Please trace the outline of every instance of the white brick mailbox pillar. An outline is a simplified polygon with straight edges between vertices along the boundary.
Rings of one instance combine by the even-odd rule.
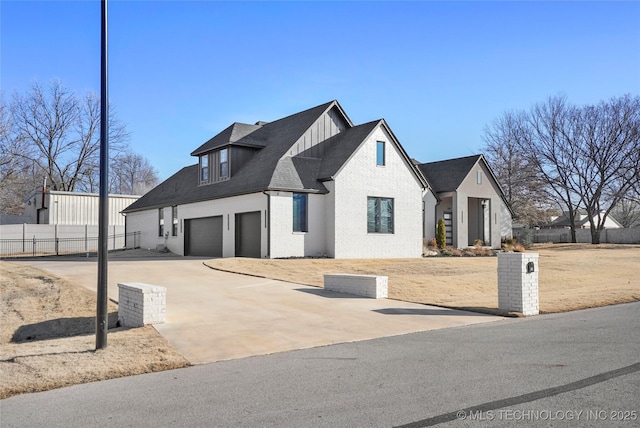
[[[539,314],[538,277],[538,253],[526,253],[506,252],[504,253],[498,253],[498,273],[499,309],[510,312],[520,312],[526,316]]]
[[[126,327],[141,327],[147,324],[156,324],[165,322],[166,308],[166,288],[164,287],[140,283],[119,283],[118,317],[122,325]]]

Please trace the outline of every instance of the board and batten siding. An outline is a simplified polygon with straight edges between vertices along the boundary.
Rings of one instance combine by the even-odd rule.
[[[348,125],[344,120],[339,112],[334,107],[317,119],[314,123],[292,146],[289,152],[289,156],[294,156],[299,154],[308,150],[307,156],[321,158],[323,154],[321,152],[319,144],[329,138],[338,134],[346,129]]]

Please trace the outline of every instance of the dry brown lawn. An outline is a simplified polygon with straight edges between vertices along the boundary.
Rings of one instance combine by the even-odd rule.
[[[35,268],[19,263],[1,261],[0,269],[0,399],[21,393],[42,391],[70,385],[188,366],[188,361],[180,354],[151,326],[134,329],[115,328],[109,330],[107,349],[95,351],[95,326],[96,296],[94,292]],[[110,327],[114,327],[117,320],[117,306],[109,302]]]
[[[134,329],[113,328],[109,330],[108,348],[95,352],[95,293],[82,287],[22,263],[0,262],[0,399],[21,393],[41,391],[76,384],[188,366],[188,362],[151,326]],[[387,275],[389,279],[389,294],[392,299],[492,312],[497,309],[497,257],[432,257],[421,259],[364,260],[307,259],[267,260],[235,258],[210,260],[205,263],[213,268],[322,287],[324,273],[351,273]],[[532,251],[540,253],[539,267],[540,308],[542,312],[557,312],[640,300],[640,245],[603,245],[560,244],[536,246]],[[115,325],[117,306],[109,303],[110,325]]]
[[[341,273],[385,275],[389,277],[389,298],[398,300],[491,312],[496,312],[498,305],[497,274],[497,257],[428,257],[421,259],[352,260],[316,259],[284,259],[268,260],[237,258],[217,259],[205,262],[212,268],[321,287],[324,273]],[[540,309],[541,313],[560,312],[635,301],[640,301],[640,245],[545,244],[536,246],[530,251],[539,253],[539,289]]]

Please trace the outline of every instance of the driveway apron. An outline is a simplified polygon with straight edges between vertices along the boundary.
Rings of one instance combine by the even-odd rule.
[[[193,364],[198,364],[369,339],[499,320],[504,318],[495,316],[436,307],[393,300],[363,298],[327,291],[320,288],[213,270],[205,266],[202,259],[182,258],[178,259],[117,259],[108,263],[109,298],[118,301],[118,283],[137,282],[167,287],[166,323],[153,326]],[[47,259],[26,262],[94,290],[97,286],[97,263],[95,259],[74,260]]]

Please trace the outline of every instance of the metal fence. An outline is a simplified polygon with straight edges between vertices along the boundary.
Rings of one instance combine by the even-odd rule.
[[[9,258],[70,255],[84,255],[88,256],[97,254],[98,246],[98,237],[52,238],[38,238],[34,237],[30,239],[0,239],[0,258]],[[137,248],[140,244],[140,231],[123,234],[114,234],[108,236],[108,251],[119,250],[127,248],[126,244],[129,244],[128,248]]]

